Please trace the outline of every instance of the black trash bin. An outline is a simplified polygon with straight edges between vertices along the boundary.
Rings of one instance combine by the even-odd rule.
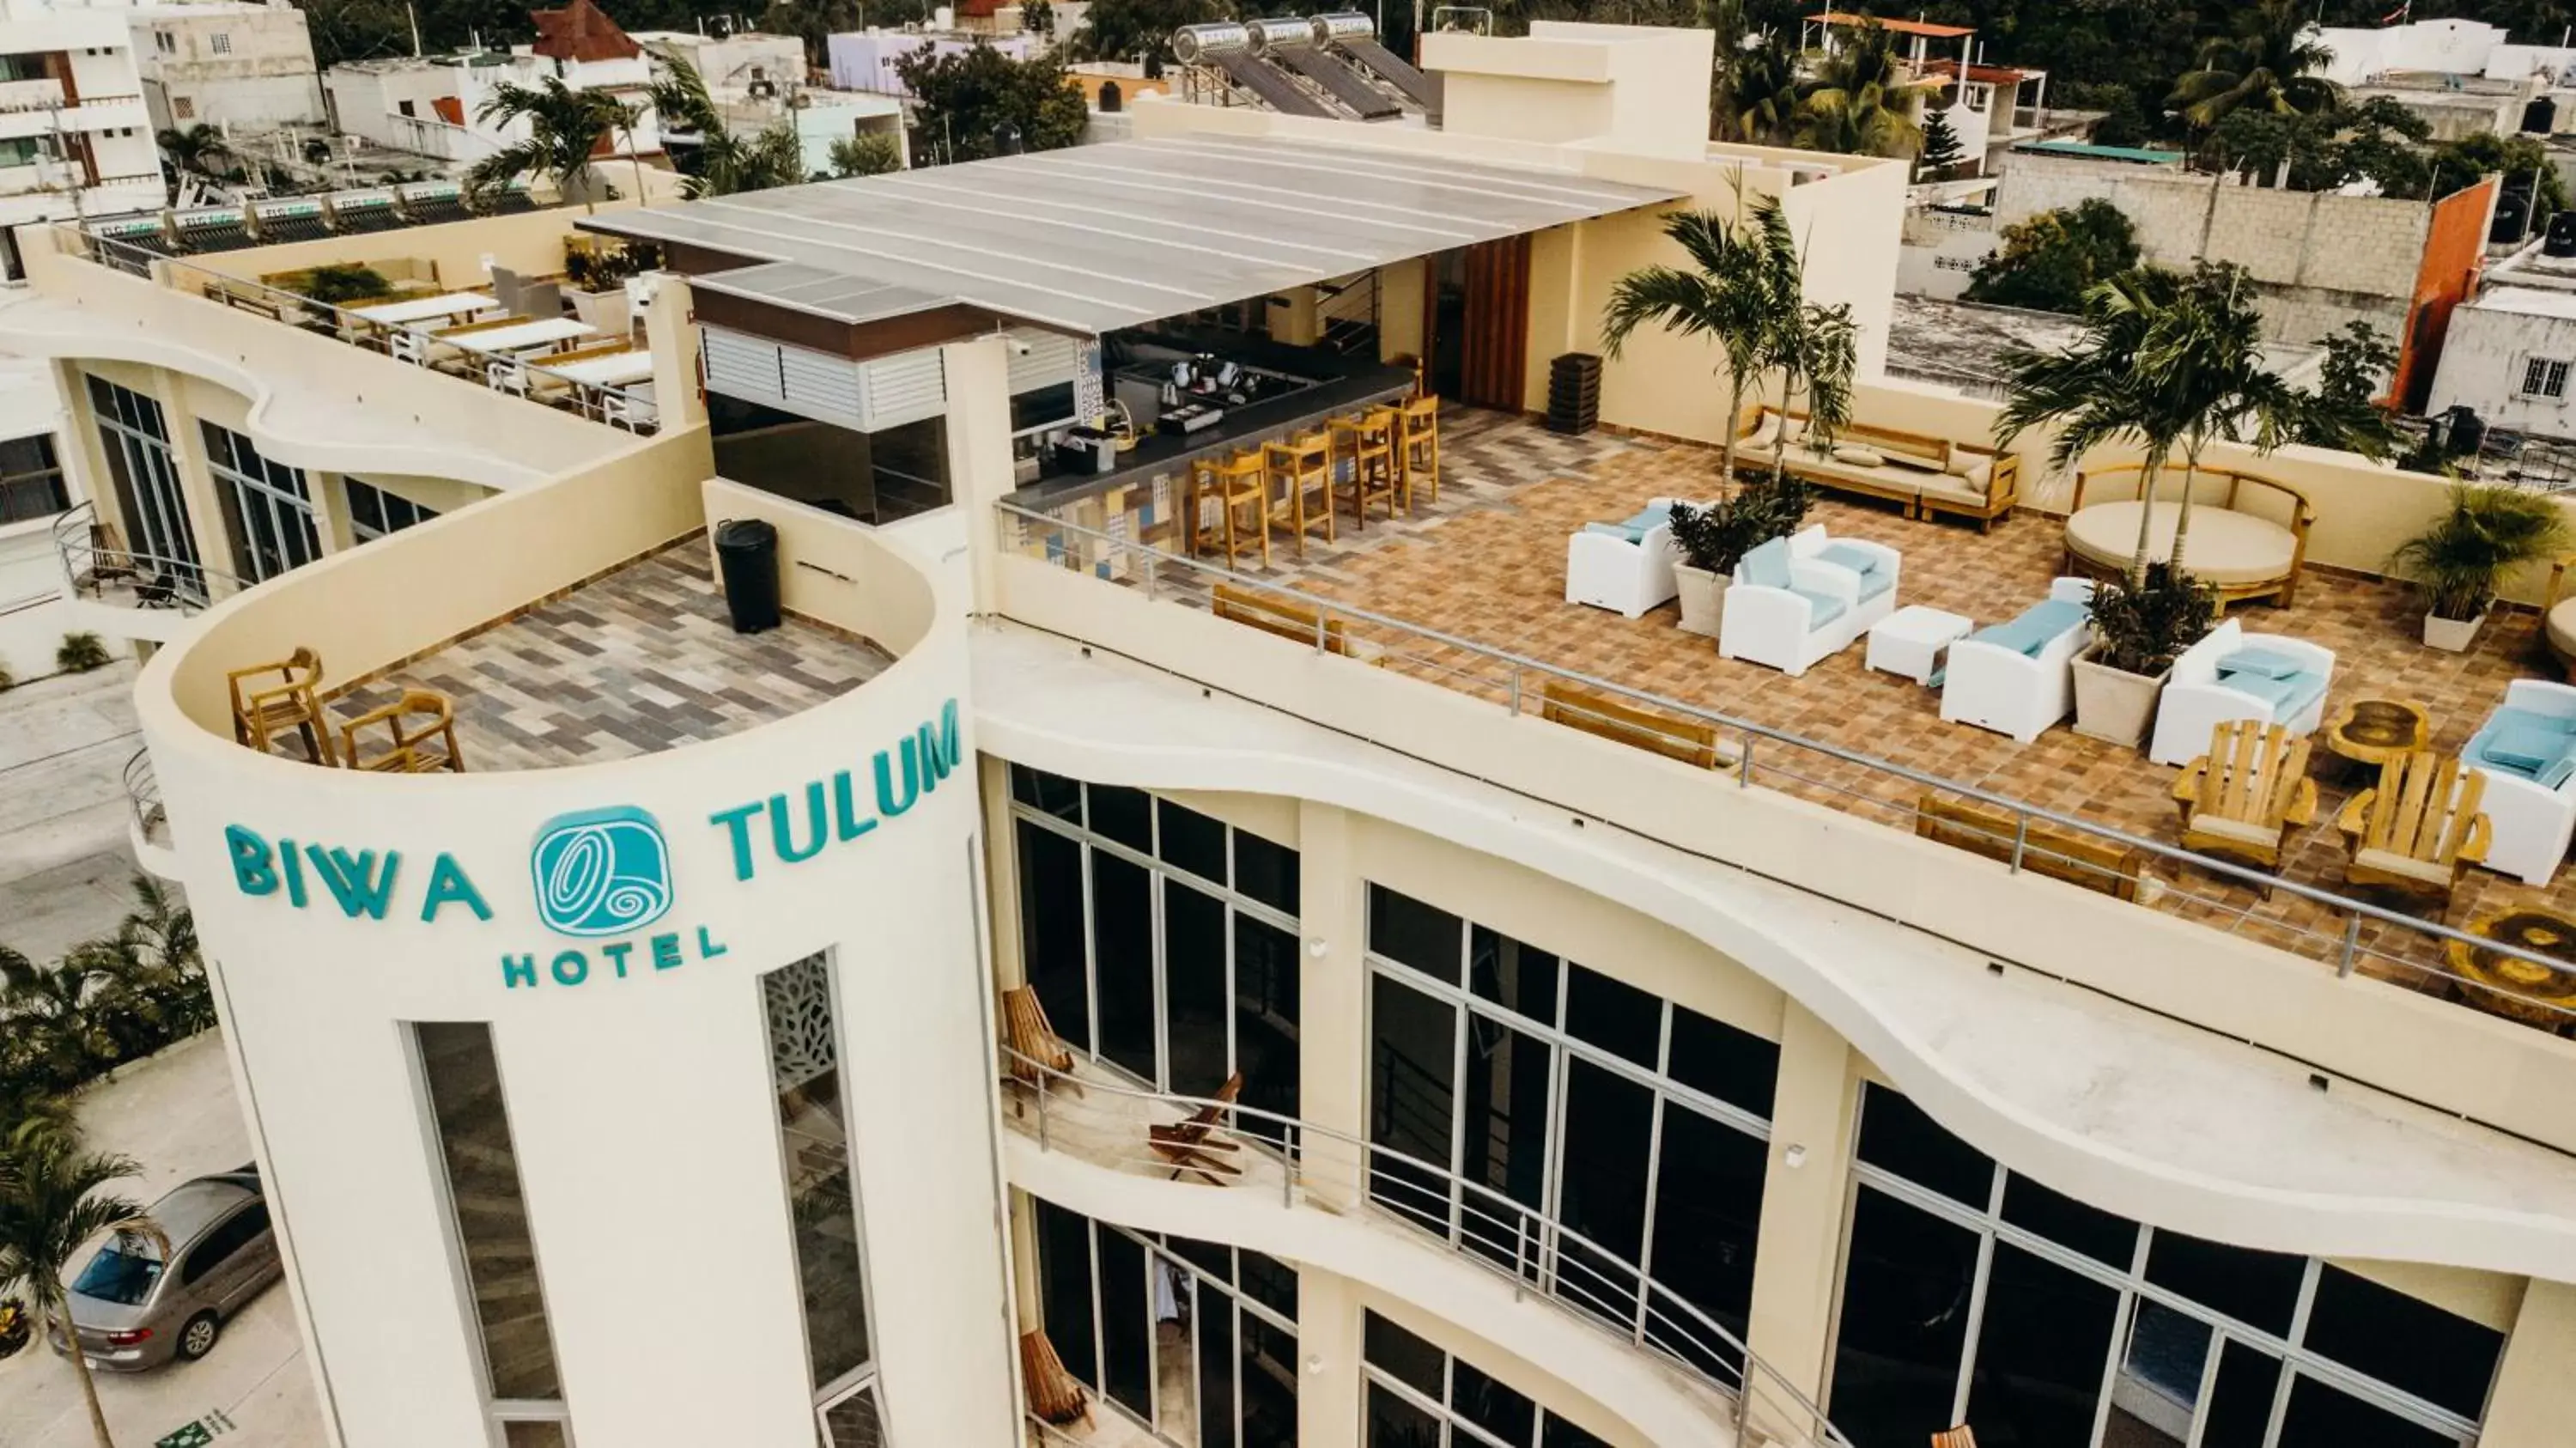
[[[776,528],[765,520],[725,520],[718,525],[715,544],[733,629],[739,633],[754,633],[778,627],[781,621]]]

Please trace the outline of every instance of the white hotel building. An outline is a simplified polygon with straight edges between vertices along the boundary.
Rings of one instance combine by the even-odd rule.
[[[1693,647],[1674,672],[1553,663],[1552,629],[1677,651],[1669,612],[1632,620],[1555,599],[1566,532],[1636,511],[1728,421],[1699,344],[1643,335],[1601,374],[1602,435],[1541,431],[1552,357],[1593,351],[1608,281],[1665,251],[1662,212],[1778,194],[1807,246],[1809,296],[1850,305],[1864,332],[1861,415],[1969,436],[1987,406],[1877,382],[1899,240],[1903,165],[1702,142],[1707,34],[1543,26],[1528,40],[1426,36],[1443,115],[1376,125],[1144,102],[1130,142],[663,208],[541,212],[165,258],[55,228],[21,231],[32,287],[0,304],[0,338],[51,364],[70,401],[64,460],[96,503],[57,531],[82,623],[156,646],[139,679],[138,851],[194,903],[325,1420],[348,1447],[1170,1443],[1192,1448],[1798,1444],[1914,1448],[1961,1422],[1988,1448],[2553,1448],[2576,1412],[2576,1044],[2423,987],[2448,938],[2294,878],[2269,902],[2163,844],[2140,903],[1915,833],[1924,777],[1750,721],[1700,726],[1653,703],[1698,676],[1740,681],[1744,706],[1864,689],[1884,733],[1945,730],[1923,690],[1839,657],[1794,680]],[[455,291],[557,271],[573,230],[661,244],[636,382],[457,364],[471,334],[417,337],[430,367],[353,345],[370,331],[261,291],[258,277],[343,261]],[[1271,557],[1185,551],[1172,500],[1190,451],[1410,393],[1415,357],[1444,402],[1440,497],[1334,538],[1270,536]],[[1145,420],[1173,350],[1231,351],[1265,381],[1208,434],[1151,437],[1087,476],[1038,440],[1124,394]],[[378,722],[317,768],[291,720],[246,748],[227,676],[302,651],[324,739],[380,705],[416,731],[405,755]],[[2054,559],[2057,523],[2029,501],[1998,529],[1837,510],[1906,550],[1907,587],[2016,545]],[[734,633],[709,534],[744,519],[775,528],[783,624]],[[2274,461],[2333,510],[2414,482],[2306,451]],[[1628,687],[1675,732],[1567,727],[1568,700]],[[2056,730],[2028,749],[2090,749],[2075,795],[2169,772]],[[1482,631],[1455,590],[1519,581],[1525,629]],[[1334,591],[1391,566],[1431,568],[1395,607],[1355,607]],[[2319,524],[2314,553],[2359,575],[2386,543]],[[2005,804],[2007,827],[2072,853],[2089,827]],[[1036,1003],[1065,1049],[1064,1072],[1018,1057]]]

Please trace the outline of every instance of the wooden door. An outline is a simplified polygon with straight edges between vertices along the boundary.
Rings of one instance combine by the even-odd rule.
[[[1460,347],[1460,400],[1471,405],[1518,412],[1524,408],[1529,300],[1530,239],[1524,235],[1469,247],[1466,252],[1466,303],[1461,336],[1443,340]]]

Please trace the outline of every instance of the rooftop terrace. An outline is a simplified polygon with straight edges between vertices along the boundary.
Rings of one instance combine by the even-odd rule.
[[[1303,561],[1279,538],[1267,566],[1248,558],[1234,571],[1476,646],[1472,651],[1364,618],[1345,619],[1351,651],[1382,666],[1536,713],[1536,679],[1522,685],[1505,653],[2177,848],[2176,770],[2058,725],[2023,747],[2004,735],[1939,719],[1939,692],[1865,667],[1858,642],[1798,677],[1719,656],[1714,641],[1679,631],[1672,603],[1633,619],[1563,601],[1567,537],[1590,521],[1630,516],[1655,497],[1707,497],[1715,487],[1714,449],[1608,436],[1562,437],[1500,414],[1446,411],[1440,497],[1409,518],[1310,545]],[[2500,611],[2468,654],[2439,653],[2415,641],[2420,611],[2398,584],[2310,568],[2293,611],[2248,606],[2234,611],[2250,631],[2289,633],[2333,650],[2337,662],[2327,710],[2361,696],[2407,698],[2429,709],[2433,749],[2456,753],[2516,677],[2559,677],[2532,612]],[[1810,517],[1834,534],[1884,543],[1905,555],[1899,603],[1932,605],[1988,624],[2010,618],[2046,592],[2061,568],[2059,520],[2025,510],[1987,535],[1955,523],[1909,521],[1887,507],[1821,498]],[[2350,913],[2293,891],[2263,893],[2180,860],[2148,860],[2140,903],[2319,960],[2342,958]],[[1764,744],[1753,782],[1912,831],[1922,780],[1818,751]],[[2344,848],[2333,817],[2355,787],[2319,745],[2316,821],[2291,836],[2283,879],[2342,896]],[[2365,916],[2352,939],[2360,971],[2435,993],[2454,991],[2438,936]],[[2454,927],[2504,907],[2537,904],[2576,914],[2576,871],[2541,889],[2472,868],[2447,915]],[[1156,583],[1168,595],[1203,604],[1213,572],[1167,564]],[[1074,516],[1065,521],[1099,530],[1103,520]]]
[[[433,690],[453,700],[459,746],[469,770],[484,772],[602,763],[716,739],[802,712],[853,690],[891,664],[891,655],[873,643],[790,616],[779,629],[750,636],[733,632],[700,536],[647,556],[341,691],[329,704],[338,723],[396,701],[405,689]]]

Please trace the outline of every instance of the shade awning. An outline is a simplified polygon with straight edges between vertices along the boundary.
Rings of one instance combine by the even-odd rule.
[[[695,280],[709,288],[854,324],[959,304],[1067,332],[1099,334],[1451,249],[1676,200],[1685,193],[1536,168],[1461,161],[1423,152],[1303,141],[1195,137],[1117,142],[584,217],[588,229],[762,261]]]

